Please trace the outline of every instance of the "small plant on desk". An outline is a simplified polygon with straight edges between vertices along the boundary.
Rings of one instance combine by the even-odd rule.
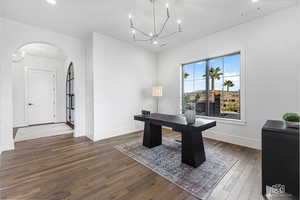
[[[283,116],[283,120],[286,122],[286,126],[292,128],[299,128],[300,122],[300,116],[296,113],[287,113]]]

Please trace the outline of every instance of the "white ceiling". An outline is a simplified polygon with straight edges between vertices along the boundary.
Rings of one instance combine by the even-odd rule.
[[[87,37],[89,33],[96,32],[112,36],[118,39],[132,42],[129,26],[128,17],[129,12],[133,13],[135,24],[150,33],[152,30],[152,20],[151,5],[149,0],[58,0],[55,6],[49,4],[44,0],[1,0],[0,5],[2,17],[8,18],[47,29],[77,37],[83,38]],[[297,4],[300,0],[261,0],[257,3],[252,3],[251,0],[158,0],[158,10],[159,20],[163,19],[165,12],[165,3],[169,2],[171,13],[171,24],[167,27],[169,32],[176,28],[176,21],[178,17],[183,20],[183,33],[175,36],[168,40],[168,45],[164,47],[157,47],[147,43],[136,44],[155,51],[159,51],[169,47],[179,45],[204,36],[245,22]]]

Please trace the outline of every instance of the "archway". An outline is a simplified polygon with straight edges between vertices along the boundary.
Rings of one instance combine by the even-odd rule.
[[[65,97],[66,85],[65,85],[67,70],[67,61],[65,53],[59,48],[54,45],[44,42],[32,42],[24,45],[17,49],[12,55],[13,81],[13,119],[14,135],[15,141],[20,141],[56,135],[73,133],[73,131],[69,126],[64,126],[66,122],[66,114],[65,110],[66,104]]]

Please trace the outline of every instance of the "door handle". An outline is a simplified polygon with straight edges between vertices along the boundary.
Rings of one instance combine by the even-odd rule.
[[[30,106],[34,105],[32,103],[28,103],[29,107]]]

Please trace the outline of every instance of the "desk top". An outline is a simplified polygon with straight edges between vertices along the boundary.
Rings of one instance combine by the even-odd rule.
[[[159,125],[167,126],[175,129],[179,131],[181,130],[185,130],[189,129],[194,130],[203,131],[212,127],[216,126],[216,121],[212,120],[209,120],[201,118],[197,118],[195,124],[189,125],[188,125],[184,116],[174,115],[169,115],[157,113],[153,113],[149,115],[151,116],[140,115],[136,115],[135,114],[134,119],[140,121],[146,121]]]

